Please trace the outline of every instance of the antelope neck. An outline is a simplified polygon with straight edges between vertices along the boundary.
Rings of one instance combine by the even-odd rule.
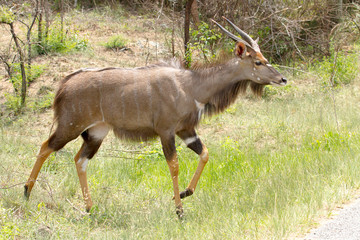
[[[195,96],[196,101],[202,104],[206,104],[213,95],[232,84],[239,81],[247,79],[246,75],[243,69],[243,65],[239,59],[234,59],[224,64],[209,68],[197,70],[194,71],[192,77],[192,82],[193,96]]]

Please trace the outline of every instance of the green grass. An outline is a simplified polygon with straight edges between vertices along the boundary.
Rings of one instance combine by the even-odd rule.
[[[102,44],[106,49],[111,50],[118,51],[125,48],[128,43],[128,41],[124,36],[120,35],[117,35],[113,36],[106,42]]]
[[[277,89],[277,94],[269,96],[264,99],[241,98],[225,113],[204,121],[198,132],[209,149],[210,159],[203,173],[194,195],[184,200],[185,219],[181,220],[177,218],[172,197],[172,185],[167,165],[162,155],[159,141],[147,143],[125,143],[108,136],[96,157],[91,160],[88,170],[88,178],[94,204],[91,215],[83,214],[84,206],[73,160],[82,140],[71,142],[62,150],[51,157],[44,165],[29,201],[23,199],[23,184],[9,189],[0,189],[0,238],[85,239],[269,239],[281,239],[290,237],[305,231],[314,224],[314,218],[327,215],[335,205],[351,198],[360,185],[359,104],[360,96],[356,82],[334,91],[336,107],[337,122],[335,118],[332,93],[325,91],[320,85],[309,88],[300,84],[299,88],[290,85],[287,89]],[[5,187],[26,181],[34,162],[41,143],[48,135],[48,131],[43,129],[36,119],[43,115],[24,114],[10,125],[1,124],[0,132],[0,186]],[[177,140],[180,165],[180,188],[185,189],[198,163],[198,157]],[[126,150],[140,151],[134,153]]]

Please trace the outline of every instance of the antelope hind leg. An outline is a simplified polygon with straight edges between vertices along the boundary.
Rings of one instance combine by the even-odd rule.
[[[171,177],[173,183],[173,187],[174,195],[173,199],[175,199],[176,212],[179,218],[183,218],[183,209],[181,201],[178,183],[179,164],[176,152],[175,141],[175,137],[171,136],[167,138],[165,137],[161,137],[161,141],[163,149],[164,154],[170,171]]]
[[[103,123],[101,123],[89,129],[81,134],[84,141],[79,151],[74,159],[81,188],[83,196],[86,206],[86,211],[89,213],[93,204],[92,202],[88,184],[86,170],[89,160],[93,158],[96,153],[101,145],[103,140],[109,132],[109,126]]]
[[[79,179],[81,189],[86,206],[86,211],[89,212],[93,204],[92,202],[87,180],[86,170],[89,159],[86,157],[81,157],[81,155],[85,147],[86,143],[83,143],[83,144],[76,156],[74,157],[77,172]]]

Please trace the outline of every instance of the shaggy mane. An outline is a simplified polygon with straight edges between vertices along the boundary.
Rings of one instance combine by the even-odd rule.
[[[257,96],[261,96],[263,92],[264,85],[261,85],[253,82],[249,80],[243,80],[230,85],[229,85],[212,96],[208,103],[205,104],[205,114],[209,116],[222,112],[233,103],[234,103],[240,93],[243,94],[245,93],[249,85],[253,93]]]

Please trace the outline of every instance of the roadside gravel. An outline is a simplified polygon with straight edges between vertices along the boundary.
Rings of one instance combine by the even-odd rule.
[[[320,225],[317,229],[314,229],[303,239],[308,240],[360,240],[360,198],[359,198],[350,204],[345,206],[343,209],[339,210],[337,215],[336,215],[331,219]]]

